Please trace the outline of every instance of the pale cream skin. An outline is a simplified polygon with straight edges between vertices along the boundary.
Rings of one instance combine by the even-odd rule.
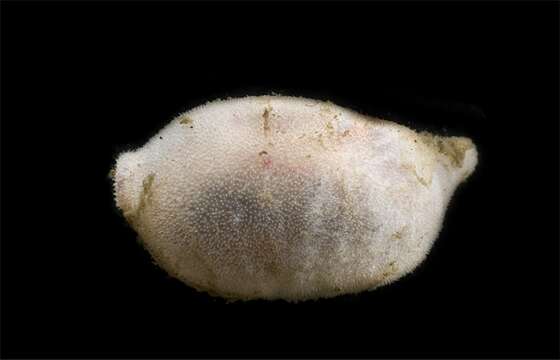
[[[477,150],[470,139],[454,137],[444,138],[416,132],[393,122],[368,117],[333,104],[309,99],[275,96],[264,96],[215,101],[194,109],[176,118],[140,149],[120,154],[114,171],[116,203],[157,263],[170,274],[196,289],[230,299],[282,299],[294,301],[327,297],[370,290],[394,281],[411,271],[426,257],[441,228],[446,208],[456,187],[472,173],[477,163]]]

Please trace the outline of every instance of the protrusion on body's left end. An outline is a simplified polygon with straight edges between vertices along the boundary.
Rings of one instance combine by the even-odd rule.
[[[118,158],[113,173],[113,181],[115,201],[118,208],[122,211],[124,216],[128,219],[135,213],[139,205],[140,195],[142,189],[141,162],[139,155],[134,152],[124,152]]]

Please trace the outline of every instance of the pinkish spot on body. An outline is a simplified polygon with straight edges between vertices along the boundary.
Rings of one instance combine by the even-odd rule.
[[[272,159],[269,158],[271,157],[266,156],[263,160],[263,164],[264,168],[268,169],[272,167]]]

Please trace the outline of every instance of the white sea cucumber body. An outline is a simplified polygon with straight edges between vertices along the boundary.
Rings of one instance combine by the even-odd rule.
[[[447,205],[457,185],[473,171],[477,161],[476,147],[467,138],[445,138],[417,133],[405,127],[388,121],[371,118],[333,104],[309,99],[274,96],[261,96],[212,102],[181,115],[158,133],[143,148],[122,154],[117,161],[115,176],[116,202],[158,264],[173,276],[198,289],[231,299],[272,299],[301,300],[369,290],[394,281],[412,270],[425,258],[440,230]]]

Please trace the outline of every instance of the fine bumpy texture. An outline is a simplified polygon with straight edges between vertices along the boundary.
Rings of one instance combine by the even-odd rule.
[[[119,155],[114,173],[116,203],[157,263],[170,274],[196,289],[230,299],[284,299],[293,301],[326,297],[369,290],[394,281],[411,271],[425,258],[440,230],[447,205],[456,187],[472,173],[477,163],[477,151],[471,140],[463,137],[441,137],[414,131],[392,122],[368,117],[330,103],[308,99],[276,96],[263,96],[216,101],[194,109],[176,118],[140,149]]]

